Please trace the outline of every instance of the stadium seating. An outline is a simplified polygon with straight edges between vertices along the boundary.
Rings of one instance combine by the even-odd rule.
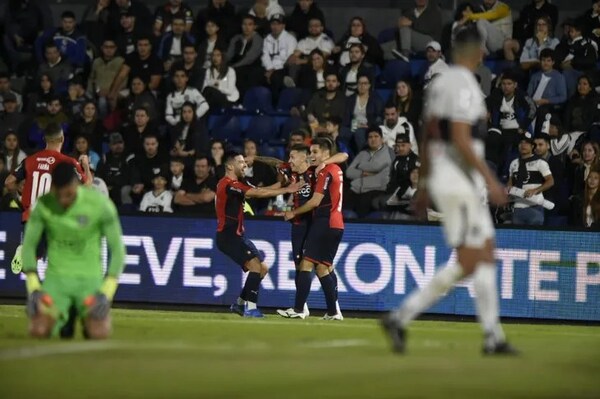
[[[281,93],[278,102],[277,107],[277,111],[289,114],[290,108],[300,106],[304,104],[308,101],[310,94],[308,91],[300,88],[285,88]]]
[[[265,143],[278,137],[278,132],[274,118],[272,116],[264,115],[257,116],[253,116],[250,120],[249,125],[245,132],[245,138],[253,140],[259,144]]]
[[[270,90],[266,87],[258,86],[259,87],[254,87],[248,90],[244,96],[243,101],[243,105],[244,109],[251,112],[260,113],[269,113],[273,112],[272,98],[272,94]]]

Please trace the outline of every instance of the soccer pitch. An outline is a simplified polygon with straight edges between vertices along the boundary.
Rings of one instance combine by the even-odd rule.
[[[403,356],[392,355],[376,319],[347,319],[342,322],[324,322],[315,316],[305,320],[286,320],[270,314],[263,320],[246,320],[234,315],[218,313],[132,310],[113,311],[114,337],[109,341],[87,342],[79,338],[72,341],[37,341],[27,338],[25,333],[27,322],[21,306],[0,306],[0,398],[343,398],[428,398],[432,397],[491,398],[600,398],[600,327],[511,324],[505,327],[511,341],[524,353],[519,358],[485,358],[480,354],[481,336],[478,324],[429,321],[415,322],[410,329],[408,353]]]

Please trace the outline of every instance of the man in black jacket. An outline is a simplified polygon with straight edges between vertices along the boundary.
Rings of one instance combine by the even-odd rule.
[[[245,15],[242,19],[242,33],[234,36],[230,42],[227,51],[227,59],[231,67],[235,69],[236,73],[236,84],[242,98],[247,90],[255,86],[259,86],[264,79],[264,69],[262,66],[261,59],[263,47],[263,39],[256,31],[257,26],[255,18],[251,15]]]
[[[343,93],[339,90],[340,84],[337,74],[331,72],[325,75],[325,87],[314,94],[309,101],[306,110],[306,116],[309,123],[313,124],[316,120],[320,126],[324,127],[327,120],[332,117],[342,118],[345,110],[346,98]]]
[[[131,181],[132,187],[129,200],[124,198],[124,203],[132,203],[139,204],[144,194],[153,188],[152,182],[154,175],[162,170],[166,170],[170,167],[167,160],[159,150],[159,141],[157,136],[153,134],[149,134],[144,137],[143,143],[144,151],[137,154],[129,161],[132,170],[131,177]]]
[[[374,67],[372,66],[364,60],[366,52],[364,46],[361,44],[357,43],[351,45],[349,51],[350,63],[342,68],[340,71],[340,77],[342,84],[342,89],[347,97],[351,96],[357,92],[358,76],[364,75],[368,76],[370,81],[373,82],[375,77]]]
[[[580,75],[586,72],[595,72],[596,68],[596,63],[598,59],[598,48],[595,41],[587,37],[583,36],[584,27],[581,20],[575,20],[572,25],[569,34],[571,40],[568,49],[568,53],[562,61],[561,65],[567,85],[567,90],[568,96],[573,95],[576,90],[577,80]]]
[[[298,41],[308,36],[308,29],[309,21],[315,18],[320,20],[325,27],[325,18],[323,13],[321,10],[313,0],[298,0],[296,5],[291,15],[287,19],[287,24],[286,24],[288,31],[295,33]]]
[[[109,191],[109,196],[116,205],[122,205],[122,192],[124,188],[129,185],[130,177],[130,168],[127,162],[127,158],[124,149],[124,141],[121,133],[112,133],[109,138],[109,151],[98,165],[96,175],[105,181]]]

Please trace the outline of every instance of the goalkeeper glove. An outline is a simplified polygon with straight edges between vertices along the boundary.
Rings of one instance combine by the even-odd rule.
[[[88,296],[85,300],[84,304],[86,305],[87,309],[87,316],[93,319],[99,320],[103,320],[108,316],[110,309],[110,302],[105,294],[101,293],[96,293],[98,294]]]
[[[51,315],[51,313],[53,302],[51,297],[47,294],[40,290],[34,290],[28,297],[26,307],[26,312],[29,318],[36,316],[40,313]]]

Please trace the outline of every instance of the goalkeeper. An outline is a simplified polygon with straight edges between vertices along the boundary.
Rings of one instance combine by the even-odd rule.
[[[23,258],[23,270],[26,275],[26,285],[28,294],[27,313],[30,321],[29,332],[33,337],[42,338],[59,335],[64,338],[73,337],[76,319],[82,320],[84,337],[91,339],[105,339],[111,333],[110,304],[117,288],[118,279],[123,269],[125,253],[120,222],[115,208],[112,202],[94,190],[80,185],[74,167],[68,163],[60,163],[52,173],[52,191],[38,199],[26,227],[22,252]],[[42,234],[46,235],[48,249],[47,254],[48,266],[43,284],[38,280],[36,250]],[[106,237],[110,254],[110,263],[105,278],[101,261],[101,237]]]

